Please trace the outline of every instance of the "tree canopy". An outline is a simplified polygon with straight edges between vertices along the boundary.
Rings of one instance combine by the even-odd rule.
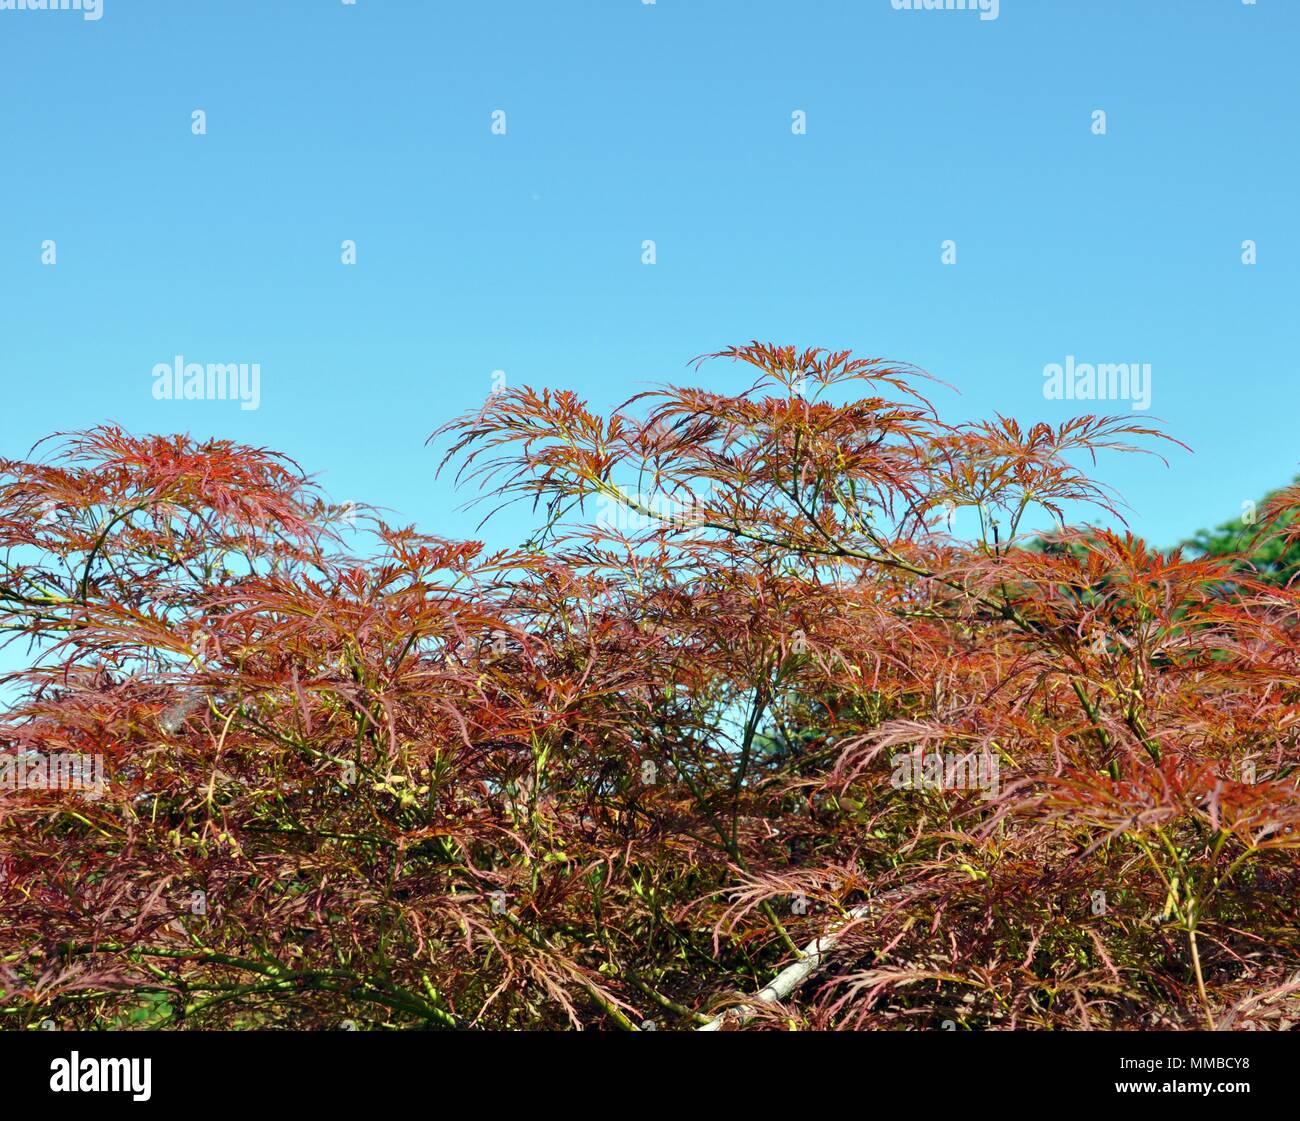
[[[753,371],[746,391],[666,386],[600,416],[570,392],[507,389],[438,434],[449,466],[496,502],[527,500],[540,514],[532,544],[496,554],[330,504],[298,466],[263,448],[102,428],[57,439],[32,460],[0,462],[0,627],[31,656],[1,730],[8,788],[0,791],[0,1013],[12,1025],[231,1027],[560,1028],[1138,1028],[1271,1026],[1296,1015],[1297,962],[1297,592],[1244,569],[1239,554],[1161,552],[1127,531],[1062,526],[1049,549],[1029,547],[1026,515],[1084,504],[1113,515],[1115,497],[1076,466],[1098,452],[1153,453],[1170,438],[1127,417],[1080,417],[1060,425],[941,419],[920,370],[850,354],[755,343],[718,354]],[[1290,555],[1300,490],[1292,486],[1261,506],[1256,546]],[[103,758],[102,781],[56,782],[68,758]],[[953,537],[947,515],[963,506],[979,511],[979,539]]]

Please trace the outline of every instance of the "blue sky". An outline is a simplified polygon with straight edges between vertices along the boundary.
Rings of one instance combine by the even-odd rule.
[[[914,362],[962,390],[939,398],[950,419],[1008,413],[1026,421],[1131,407],[1043,399],[1043,366],[1066,361],[1151,363],[1152,408],[1196,454],[1103,461],[1099,473],[1131,502],[1133,526],[1160,544],[1224,519],[1298,471],[1296,122],[1300,5],[1291,0],[1002,0],[996,20],[961,11],[895,11],[889,0],[456,0],[103,0],[103,14],[0,10],[0,139],[5,203],[0,220],[0,455],[19,456],[45,434],[113,421],[133,430],[222,435],[290,453],[339,500],[371,501],[435,534],[471,535],[479,515],[463,513],[424,439],[442,422],[482,403],[497,369],[512,383],[575,389],[605,407],[655,382],[689,379],[692,356],[751,338],[841,348]],[[180,354],[190,361],[261,363],[261,406],[154,400],[152,368]],[[487,538],[504,545],[527,535],[523,514],[497,524]],[[740,385],[739,374],[720,364],[698,374],[722,388]],[[357,264],[340,263],[343,240],[357,242]],[[1242,265],[1244,240],[1257,242],[1258,264]],[[657,264],[641,264],[644,240],[656,241]],[[944,240],[956,241],[957,264],[940,262]],[[57,265],[41,264],[44,241],[57,243]],[[193,135],[193,111],[206,112],[207,135]],[[507,112],[505,136],[490,129],[496,109]],[[806,112],[806,135],[792,132],[793,111]],[[1093,133],[1095,109],[1106,111],[1106,135]]]

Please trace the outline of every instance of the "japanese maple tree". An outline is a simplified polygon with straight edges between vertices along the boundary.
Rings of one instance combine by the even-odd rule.
[[[744,392],[668,386],[599,416],[572,393],[511,388],[438,433],[448,462],[490,502],[531,501],[538,531],[526,546],[499,554],[387,524],[372,510],[331,506],[297,466],[263,449],[102,429],[60,438],[30,462],[0,462],[0,624],[31,664],[13,678],[2,736],[11,774],[58,755],[103,755],[107,780],[94,792],[31,781],[0,791],[0,1011],[9,1025],[514,1028],[1110,1028],[1275,1026],[1298,1013],[1297,593],[1285,580],[1255,581],[1234,555],[1191,557],[1155,550],[1127,531],[1065,524],[1080,509],[1121,524],[1116,497],[1083,470],[1098,451],[1152,451],[1170,438],[1127,417],[1081,417],[1060,425],[943,421],[921,371],[880,360],[754,343],[722,352],[754,373]],[[1255,535],[1283,550],[1297,534],[1294,488],[1264,508]]]

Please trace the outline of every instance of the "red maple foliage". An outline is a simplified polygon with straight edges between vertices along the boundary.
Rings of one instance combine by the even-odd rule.
[[[534,543],[502,554],[388,525],[373,511],[331,507],[297,466],[264,449],[102,429],[60,438],[40,460],[0,463],[0,627],[30,651],[30,667],[10,680],[0,802],[0,1012],[9,1026],[337,1027],[346,1022],[407,1027],[1228,1028],[1277,1025],[1298,1014],[1297,592],[1250,581],[1233,562],[1158,552],[1129,533],[1063,524],[1079,502],[1117,518],[1116,500],[1077,461],[1169,438],[1122,417],[1082,417],[1059,426],[941,421],[920,371],[875,359],[756,343],[722,352],[756,372],[745,393],[666,387],[599,417],[572,393],[507,390],[443,432],[462,474],[502,500],[530,499],[544,515]],[[57,782],[58,760],[99,757],[101,782]],[[1260,533],[1291,533],[1300,492],[1269,509]],[[967,507],[979,515],[974,541],[949,533],[949,514]],[[1059,520],[1048,539],[1023,531],[1034,510]]]

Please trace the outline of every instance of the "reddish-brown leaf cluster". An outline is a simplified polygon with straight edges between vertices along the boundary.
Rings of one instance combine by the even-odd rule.
[[[1165,437],[1121,417],[1077,419],[1061,426],[942,422],[914,369],[840,353],[753,344],[723,352],[758,373],[745,393],[667,387],[599,417],[569,392],[505,391],[450,428],[450,457],[499,500],[530,499],[546,517],[529,548],[494,555],[329,505],[296,466],[263,449],[102,429],[64,438],[35,462],[0,462],[0,626],[30,667],[10,680],[0,746],[0,1011],[7,1025],[238,1027],[638,1027],[1033,1028],[1282,1027],[1300,1016],[1297,592],[1253,583],[1227,560],[1166,555],[1127,533],[1062,524],[1079,502],[1116,517],[1115,499],[1079,466],[1095,452]],[[1292,534],[1300,493],[1285,492],[1260,527]],[[950,533],[950,516],[966,509],[979,523],[975,540]],[[67,781],[66,760],[88,763],[96,783]],[[1059,527],[1046,539],[1025,531],[1043,510]]]

